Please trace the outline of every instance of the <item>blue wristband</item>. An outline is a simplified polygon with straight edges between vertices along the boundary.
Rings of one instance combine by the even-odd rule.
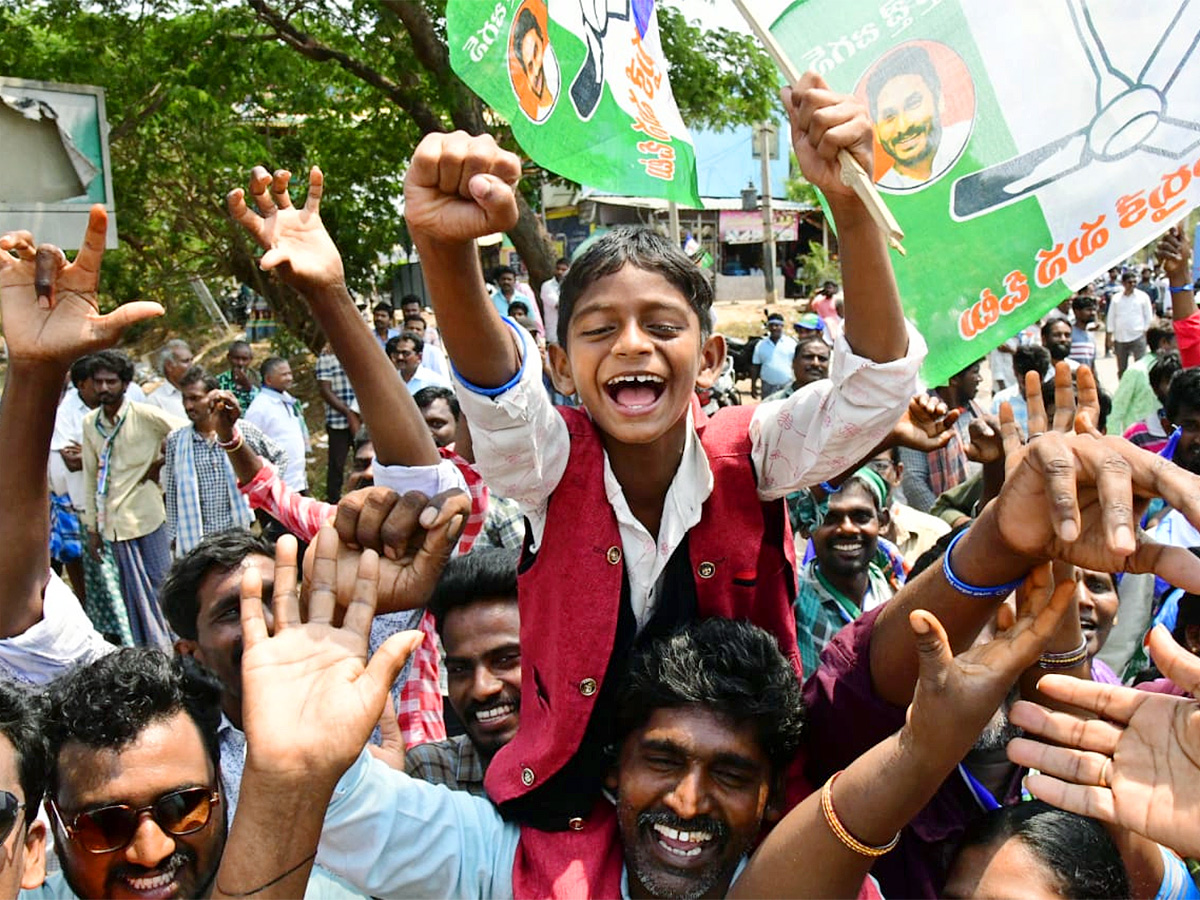
[[[841,486],[834,486],[828,481],[824,481],[818,484],[828,495],[835,494],[841,490]]]
[[[1184,285],[1180,286],[1171,286],[1169,289],[1171,294],[1186,292],[1190,292],[1194,290],[1193,285]]]
[[[950,561],[951,553],[956,545],[968,530],[964,528],[949,543],[943,557],[943,571],[946,579],[955,590],[966,595],[982,599],[993,599],[1005,597],[1020,586],[1025,581],[1024,576],[1006,584],[986,587],[973,586],[963,581],[953,572]]]
[[[470,392],[489,398],[494,398],[508,391],[521,382],[529,352],[524,339],[516,329],[516,323],[506,316],[501,316],[502,320],[513,329],[514,333],[520,339],[522,352],[521,363],[515,375],[506,383],[494,388],[486,388],[476,385],[462,377],[455,366],[451,362],[451,370],[455,378]]]

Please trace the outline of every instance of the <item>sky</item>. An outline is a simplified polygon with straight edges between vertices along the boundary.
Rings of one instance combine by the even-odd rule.
[[[723,28],[749,33],[749,29],[731,0],[663,0],[677,8],[681,9],[690,20],[699,20],[705,28]],[[790,0],[748,0],[748,4],[768,26],[790,4]]]

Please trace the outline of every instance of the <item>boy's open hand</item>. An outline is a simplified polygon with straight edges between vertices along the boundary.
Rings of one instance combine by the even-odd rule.
[[[874,165],[874,129],[866,107],[854,96],[833,92],[820,75],[806,71],[794,86],[784,88],[781,96],[790,121],[792,145],[804,177],[832,201],[856,197],[853,189],[841,181],[841,165],[836,158],[843,148],[851,153],[867,173],[872,173]]]
[[[485,235],[510,229],[517,222],[518,210],[514,189],[521,176],[521,162],[516,155],[500,148],[490,135],[471,136],[463,131],[449,134],[431,133],[422,140],[412,158],[405,180],[405,218],[415,240],[423,237],[446,243],[464,243]]]
[[[107,315],[100,315],[96,292],[104,249],[107,214],[101,205],[92,206],[83,245],[74,262],[68,263],[61,249],[45,243],[37,247],[30,232],[16,232],[0,235],[0,310],[9,356],[13,362],[50,363],[65,367],[80,356],[114,345],[125,328],[136,322],[163,314],[160,304],[142,301],[126,303]]]
[[[259,266],[265,271],[277,268],[284,281],[310,299],[322,289],[345,282],[341,257],[318,214],[323,190],[323,173],[315,165],[310,171],[308,193],[303,207],[294,207],[288,192],[291,172],[279,169],[272,176],[262,165],[252,168],[249,188],[257,213],[248,208],[244,191],[239,188],[228,193],[227,202],[230,215],[250,233],[265,252]]]

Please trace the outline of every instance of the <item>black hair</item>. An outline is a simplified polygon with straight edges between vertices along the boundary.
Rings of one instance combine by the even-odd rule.
[[[1175,375],[1183,369],[1180,354],[1174,350],[1164,350],[1156,352],[1154,360],[1150,364],[1148,372],[1149,382],[1152,388],[1156,385],[1169,386]]]
[[[1042,345],[1023,345],[1017,347],[1013,355],[1013,365],[1015,373],[1023,386],[1024,376],[1029,372],[1033,371],[1043,378],[1049,370],[1052,362],[1050,352]]]
[[[518,306],[522,308],[527,316],[530,313],[529,304],[523,300],[515,299],[509,303],[508,311],[511,316],[513,313],[513,308]]]
[[[206,391],[210,391],[217,390],[219,386],[216,377],[205,370],[203,366],[197,365],[193,365],[184,372],[178,383],[181,388],[198,382],[203,384]]]
[[[235,528],[207,535],[193,548],[173,563],[161,589],[160,602],[172,630],[182,638],[195,641],[198,636],[197,622],[199,614],[199,588],[206,576],[215,571],[225,573],[237,567],[250,555],[261,555],[273,559],[274,553],[267,541],[244,529]]]
[[[400,341],[409,341],[412,345],[413,352],[419,355],[423,353],[424,343],[422,336],[414,332],[408,331],[403,331],[397,338],[391,339],[396,341],[396,347],[398,347]],[[388,343],[389,348],[388,353],[395,352],[390,339]]]
[[[419,307],[423,309],[425,305],[421,297],[412,293],[401,296],[399,305],[402,307],[410,303],[416,303]]]
[[[1157,352],[1161,349],[1161,345],[1170,341],[1176,337],[1172,321],[1164,318],[1158,318],[1153,321],[1146,333],[1148,348],[1151,352]]]
[[[926,570],[939,562],[953,538],[969,527],[971,523],[964,523],[938,538],[935,544],[922,553],[913,564],[907,578],[909,583]]]
[[[566,257],[560,257],[556,260],[555,265],[570,265],[570,260]]]
[[[647,642],[633,652],[617,706],[617,734],[620,741],[645,724],[657,709],[698,706],[737,725],[751,724],[776,776],[781,775],[791,762],[799,745],[804,715],[800,683],[795,670],[781,652],[773,635],[745,621],[714,618],[688,623],[672,635]]]
[[[1076,309],[1095,308],[1097,304],[1096,298],[1083,294],[1077,294],[1072,299],[1072,307]]]
[[[582,293],[599,279],[615,273],[628,264],[663,277],[680,292],[699,318],[702,338],[707,338],[712,330],[710,312],[713,301],[713,289],[704,274],[676,243],[646,227],[636,226],[622,226],[605,233],[588,246],[571,267],[561,283],[559,304],[558,339],[561,346],[566,347],[574,307]]]
[[[502,274],[512,275],[515,279],[517,272],[510,266],[502,265],[493,270],[493,280],[498,280]]]
[[[18,778],[24,797],[25,822],[27,826],[36,818],[46,789],[47,765],[47,753],[41,720],[41,712],[36,697],[27,686],[0,679],[0,732],[11,744],[15,753]]]
[[[1042,324],[1041,329],[1041,333],[1044,340],[1048,334],[1051,328],[1058,323],[1066,323],[1070,328],[1070,320],[1062,315],[1054,315]]]
[[[1112,411],[1113,405],[1113,400],[1111,395],[1103,388],[1097,385],[1097,399],[1099,407],[1099,414],[1097,424],[1097,429],[1102,433],[1106,433],[1107,421]]]
[[[239,350],[245,349],[252,352],[252,348],[248,341],[238,339],[232,342],[227,350],[227,355]]]
[[[831,349],[829,344],[818,334],[798,340],[795,353],[798,355],[801,349],[807,345],[814,344],[821,346],[826,352],[831,354]]]
[[[134,367],[129,357],[121,351],[108,349],[100,351],[90,357],[89,374],[93,375],[98,371],[109,371],[116,375],[127,386],[134,378]]]
[[[882,59],[873,71],[867,82],[867,95],[872,118],[878,119],[877,97],[888,82],[897,77],[915,75],[924,80],[935,100],[939,99],[941,95],[940,80],[932,59],[924,48],[916,44],[902,46]]]
[[[264,381],[269,377],[272,372],[280,366],[286,364],[286,360],[278,356],[273,356],[266,359],[260,366],[260,374]]]
[[[544,41],[545,37],[541,27],[536,17],[527,5],[521,9],[514,27],[513,47],[524,72],[525,64],[520,52],[520,48],[524,38],[528,32],[533,31],[537,34],[538,38]]]
[[[453,417],[456,422],[460,420],[461,414],[461,408],[454,391],[449,388],[434,385],[423,388],[412,396],[419,409],[423,411],[431,406],[436,400],[441,399],[446,401]]]
[[[69,371],[70,379],[73,385],[78,388],[82,382],[91,376],[92,355],[87,355],[77,359],[72,363]]]
[[[73,741],[90,748],[121,751],[135,741],[148,726],[184,711],[195,723],[215,771],[219,773],[218,729],[221,715],[220,701],[222,687],[217,678],[189,656],[170,656],[158,648],[119,648],[88,664],[78,666],[49,684],[45,690],[44,729],[48,747],[48,793],[56,797],[59,786],[58,758],[64,745]]]
[[[467,554],[449,559],[428,603],[428,607],[440,634],[443,630],[445,620],[449,613],[483,600],[511,598],[516,603],[519,551],[500,548],[479,548]]]
[[[411,322],[419,322],[423,325],[427,325],[427,321],[422,314],[419,313],[413,314],[406,315],[403,319],[403,323],[406,325]]]
[[[1184,648],[1188,648],[1186,633],[1189,626],[1200,626],[1200,595],[1188,592],[1184,592],[1179,599],[1176,620],[1172,633],[1174,640]],[[1200,557],[1200,546],[1187,548],[1195,556]]]
[[[394,309],[391,303],[387,301],[382,301],[373,306],[373,312],[385,311],[390,314],[394,314]]]
[[[1192,410],[1200,410],[1200,367],[1184,368],[1172,378],[1168,390],[1165,408],[1168,419],[1175,423],[1185,407]]]
[[[1094,819],[1056,808],[1040,800],[1032,800],[996,809],[974,819],[961,840],[959,853],[968,848],[997,846],[1014,837],[1053,874],[1061,895],[1072,900],[1132,896],[1129,877],[1117,846],[1103,825]]]

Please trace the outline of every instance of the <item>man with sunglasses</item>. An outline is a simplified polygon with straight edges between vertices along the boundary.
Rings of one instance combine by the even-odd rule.
[[[0,680],[0,900],[12,900],[24,889],[23,897],[53,896],[50,892],[33,890],[42,885],[45,872],[46,829],[37,814],[45,788],[45,746],[35,708],[26,689],[10,682]]]

